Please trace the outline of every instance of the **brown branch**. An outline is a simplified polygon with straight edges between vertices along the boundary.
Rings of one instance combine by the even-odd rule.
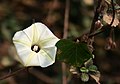
[[[100,12],[97,12],[97,8],[98,10],[100,6],[100,3],[99,5],[96,9],[96,13],[93,20],[91,27],[91,32],[89,36],[90,37],[96,36],[97,35],[105,31],[107,26],[109,27],[113,24],[115,17],[115,11],[114,4],[113,0],[111,0],[111,2],[113,13],[112,21],[111,21],[110,25],[103,26],[101,29],[101,31],[96,33],[92,34],[92,28],[94,28],[95,22],[94,24],[95,20],[95,17],[97,21],[98,13]],[[113,32],[113,28],[111,28],[110,32],[110,36],[112,36]],[[97,1],[99,2],[101,0]]]
[[[103,0],[98,0],[97,6],[95,12],[94,18],[93,19],[90,30],[90,35],[93,31],[94,33],[95,27],[95,22],[98,20],[99,14],[101,11],[101,5]]]
[[[0,80],[3,80],[9,77],[13,76],[22,71],[28,69],[25,67],[23,68],[22,68],[12,73],[6,75],[2,77],[0,77]]]
[[[64,26],[63,39],[66,39],[68,35],[68,26],[69,22],[68,24],[69,20],[69,12],[70,8],[69,10],[70,5],[70,1],[68,0],[66,0],[65,15],[64,16]]]
[[[92,34],[91,33],[88,37],[90,38],[99,34],[103,33],[104,31],[105,30],[100,30],[102,31]]]
[[[65,12],[64,19],[64,28],[63,35],[63,39],[66,39],[68,35],[68,26],[69,22],[68,24],[69,20],[69,12],[70,8],[69,10],[70,6],[70,0],[66,0]],[[62,77],[63,83],[61,84],[67,84],[66,71],[66,65],[63,61],[62,63],[62,72],[63,76]]]

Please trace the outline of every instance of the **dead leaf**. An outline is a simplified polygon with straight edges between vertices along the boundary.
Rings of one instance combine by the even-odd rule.
[[[95,80],[97,84],[100,84],[99,79],[100,81],[100,72],[98,71],[94,74],[90,74],[91,77]]]
[[[104,20],[107,24],[111,24],[111,22],[113,17],[111,15],[105,14],[103,16],[103,22]],[[119,21],[115,15],[115,17],[113,23],[114,24],[110,25],[115,27],[118,26],[119,22]]]
[[[106,3],[111,4],[111,0],[105,0]]]

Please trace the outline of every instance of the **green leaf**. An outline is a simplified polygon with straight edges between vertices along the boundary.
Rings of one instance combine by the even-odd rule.
[[[96,72],[97,70],[97,66],[93,65],[89,66],[88,70],[89,68],[89,71]]]
[[[58,59],[67,63],[74,66],[79,67],[86,61],[91,58],[92,58],[92,55],[88,49],[87,44],[83,43],[75,42],[68,40],[63,39],[63,40],[58,41],[56,45],[58,49],[57,59],[58,57]]]
[[[85,67],[81,67],[80,70],[81,72],[88,73],[90,71]]]
[[[81,80],[85,82],[87,82],[89,79],[89,75],[85,73],[82,73],[81,76]]]

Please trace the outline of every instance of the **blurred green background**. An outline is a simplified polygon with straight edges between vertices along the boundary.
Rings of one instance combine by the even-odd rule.
[[[65,0],[0,0],[0,75],[1,77],[8,74],[10,71],[13,72],[17,70],[23,66],[15,60],[12,58],[16,55],[13,47],[12,38],[15,32],[22,29],[26,28],[31,25],[34,21],[32,20],[35,20],[35,22],[41,22],[47,25],[50,29],[57,37],[62,38],[63,32],[64,22]],[[95,55],[94,64],[96,64],[101,72],[101,76],[100,80],[102,84],[120,84],[120,51],[119,53],[120,47],[120,23],[117,28],[115,30],[115,40],[117,45],[117,49],[111,50],[106,51],[104,47],[105,47],[106,43],[106,33],[101,34],[95,37],[95,44],[94,42],[95,49],[94,53]],[[21,72],[16,74],[15,76],[8,78],[4,80],[0,80],[0,84],[62,84],[62,79],[61,62],[57,61],[56,62],[56,63],[51,66],[47,67],[48,68],[35,67],[30,70],[31,73],[24,71]],[[69,24],[69,32],[68,36],[69,38],[73,38],[78,37],[87,32],[90,30],[91,23],[94,15],[94,7],[93,0],[70,0]],[[83,83],[78,77],[70,76],[68,82],[68,84],[96,84],[95,79],[94,81],[91,77],[89,82]],[[120,4],[120,0],[116,0],[118,4]],[[68,75],[70,74],[68,69]]]

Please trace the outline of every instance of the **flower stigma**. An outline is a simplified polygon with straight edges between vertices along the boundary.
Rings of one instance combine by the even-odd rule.
[[[36,45],[32,45],[31,48],[31,50],[37,53],[40,51],[40,47],[39,46],[35,44]]]

